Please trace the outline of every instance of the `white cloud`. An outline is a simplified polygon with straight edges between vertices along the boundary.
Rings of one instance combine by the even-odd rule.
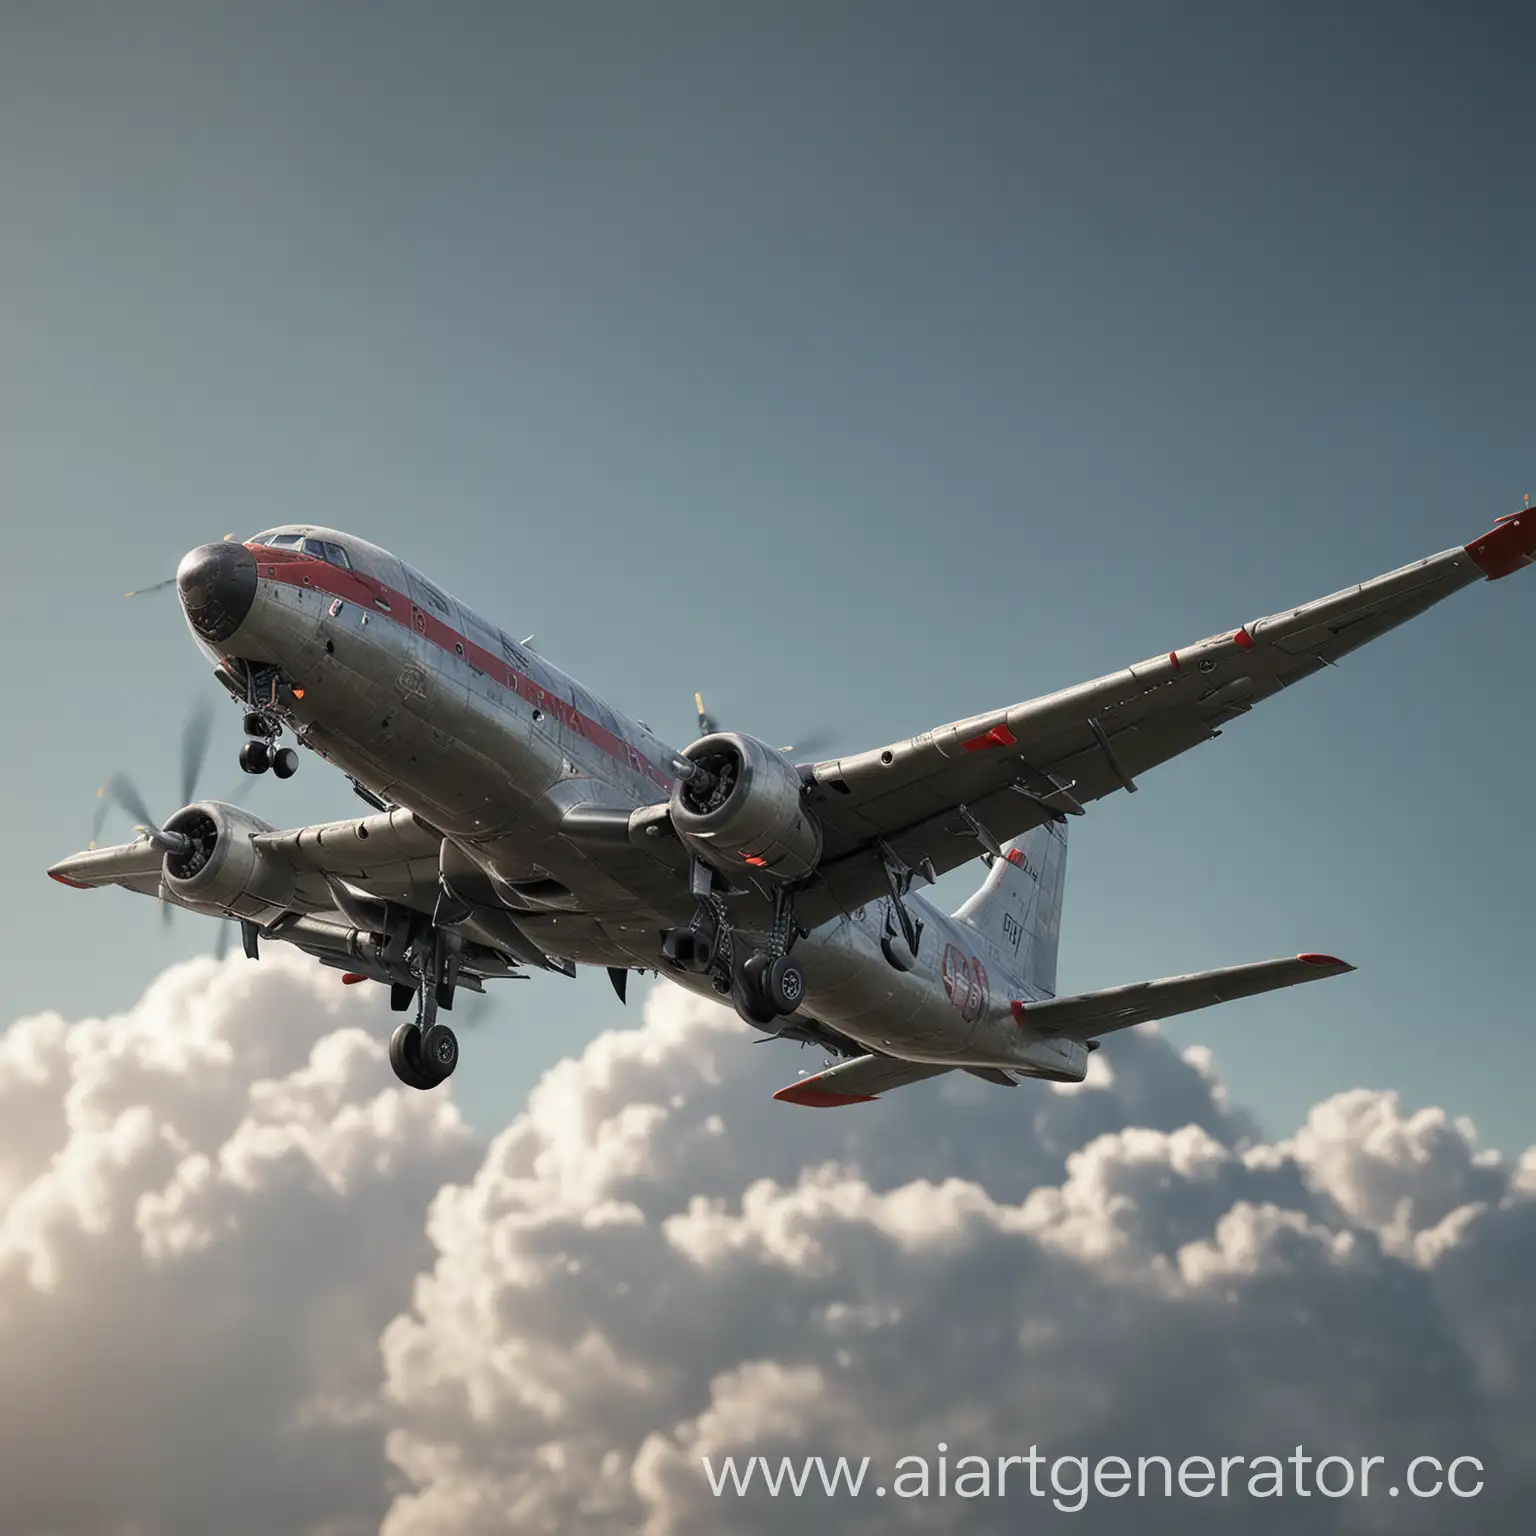
[[[479,1152],[450,1102],[397,1090],[376,1038],[376,1010],[335,977],[279,955],[257,967],[201,961],[167,971],[128,1015],[64,1027],[57,1018],[24,1019],[0,1037],[0,1362],[0,1530],[14,1531],[221,1533],[374,1530],[391,1497],[379,1418],[379,1331],[409,1299],[412,1276],[431,1255],[422,1230],[427,1202],[443,1181],[472,1172]]]
[[[1154,1028],[1116,1037],[1085,1087],[1002,1090],[956,1074],[844,1112],[800,1110],[770,1101],[798,1064],[792,1051],[756,1044],[731,1014],[661,987],[637,1028],[606,1035],[545,1077],[522,1114],[488,1148],[475,1144],[447,1097],[396,1090],[382,1054],[389,1018],[370,991],[283,958],[176,967],[128,1015],[105,1021],[24,1020],[0,1039],[0,1244],[0,1529],[145,1532],[480,1533],[954,1529],[955,1501],[714,1499],[699,1458],[806,1452],[871,1458],[888,1472],[901,1454],[1024,1454],[1282,1454],[1480,1455],[1489,1465],[1478,1528],[1514,1530],[1536,1489],[1527,1449],[1536,1426],[1536,1333],[1525,1285],[1536,1255],[1536,1153],[1512,1167],[1478,1150],[1468,1125],[1361,1090],[1319,1104],[1293,1138],[1268,1143],[1226,1102],[1208,1052],[1176,1053]],[[1259,1529],[1448,1528],[1467,1508],[1316,1500],[1235,1507]],[[1078,1527],[1168,1530],[1235,1512],[1163,1500],[1088,1504]],[[962,1509],[967,1530],[1012,1530],[1043,1512],[1020,1495]]]
[[[700,1456],[812,1452],[894,1459],[945,1443],[995,1456],[1040,1444],[1054,1453],[1287,1454],[1299,1442],[1350,1456],[1483,1453],[1510,1499],[1532,1495],[1522,1442],[1504,1430],[1532,1397],[1514,1369],[1500,1377],[1455,1300],[1450,1257],[1523,1229],[1536,1202],[1506,1167],[1474,1150],[1467,1127],[1404,1113],[1392,1095],[1347,1095],[1320,1107],[1293,1141],[1267,1146],[1225,1105],[1207,1052],[1177,1056],[1155,1030],[1116,1039],[1111,1071],[1074,1094],[1037,1088],[1008,1093],[955,1077],[850,1111],[790,1111],[767,1098],[786,1078],[782,1053],[753,1045],[728,1014],[661,990],[641,1031],[607,1037],[536,1090],[523,1117],[492,1145],[472,1184],[440,1200],[430,1227],[440,1256],[412,1311],[384,1339],[397,1427],[390,1452],[420,1486],[391,1509],[388,1536],[525,1529],[687,1532],[887,1528],[898,1518],[952,1529],[950,1506],[715,1500],[701,1475]],[[1187,1525],[1189,1505],[1090,1508],[1080,1524]],[[1297,1503],[1285,1514],[1307,1529],[1361,1519],[1361,1508]],[[1513,1288],[1500,1289],[1488,1339],[1521,1338]],[[1020,1511],[968,1505],[967,1529],[1016,1528]],[[1428,1507],[1391,1511],[1402,1530]],[[1500,1506],[1492,1494],[1478,1510],[1497,1526]]]

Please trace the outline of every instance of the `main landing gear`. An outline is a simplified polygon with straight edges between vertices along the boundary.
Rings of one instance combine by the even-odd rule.
[[[397,981],[391,988],[391,1008],[401,1013],[417,1002],[416,1020],[400,1024],[392,1033],[389,1046],[389,1060],[396,1077],[407,1086],[423,1091],[434,1089],[454,1073],[460,1054],[455,1032],[437,1019],[438,1008],[451,1009],[456,988],[462,937],[446,928],[435,928],[422,938],[419,956],[423,976],[415,986]]]
[[[788,951],[800,933],[793,920],[793,894],[782,886],[775,891],[775,917],[767,948],[747,950],[730,922],[723,901],[713,893],[707,878],[694,883],[699,899],[699,913],[690,928],[669,930],[662,938],[662,957],[679,969],[711,977],[716,994],[728,997],[741,1019],[753,1027],[773,1031],[779,1019],[794,1014],[805,997],[806,983],[804,971]]]
[[[281,722],[265,711],[252,709],[244,715],[244,728],[249,738],[239,751],[239,765],[244,772],[255,775],[271,770],[278,779],[289,779],[298,771],[299,757],[293,748],[276,746],[282,730]]]

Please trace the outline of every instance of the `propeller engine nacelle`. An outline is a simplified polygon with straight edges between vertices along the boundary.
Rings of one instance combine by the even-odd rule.
[[[718,732],[702,737],[683,750],[682,755],[695,771],[674,786],[670,807],[672,825],[683,841],[727,868],[745,863],[779,880],[807,877],[816,868],[822,852],[822,829],[804,804],[800,774],[785,753],[750,736],[732,732]]]
[[[167,851],[162,865],[164,886],[179,900],[265,923],[290,910],[295,886],[294,871],[286,863],[263,855],[252,840],[255,835],[273,830],[270,824],[235,806],[211,800],[187,805],[169,818],[162,831],[185,844]]]

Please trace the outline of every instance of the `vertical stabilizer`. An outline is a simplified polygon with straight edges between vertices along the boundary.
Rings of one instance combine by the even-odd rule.
[[[994,862],[983,885],[953,916],[987,939],[1011,974],[1039,991],[1054,996],[1057,989],[1057,958],[1065,874],[1066,823],[1052,821],[1027,833],[1004,846],[1005,857]]]

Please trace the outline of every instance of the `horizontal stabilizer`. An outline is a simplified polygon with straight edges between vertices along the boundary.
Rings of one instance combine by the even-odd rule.
[[[777,1100],[813,1107],[835,1107],[872,1100],[882,1093],[950,1071],[946,1066],[909,1061],[882,1055],[867,1054],[847,1060],[777,1091],[773,1096]]]
[[[1010,1006],[1017,1023],[1042,1035],[1085,1041],[1112,1031],[1352,971],[1354,967],[1329,955],[1310,954],[1220,969],[1197,974],[1143,982],[1102,991],[1035,1002],[1013,1001]]]

